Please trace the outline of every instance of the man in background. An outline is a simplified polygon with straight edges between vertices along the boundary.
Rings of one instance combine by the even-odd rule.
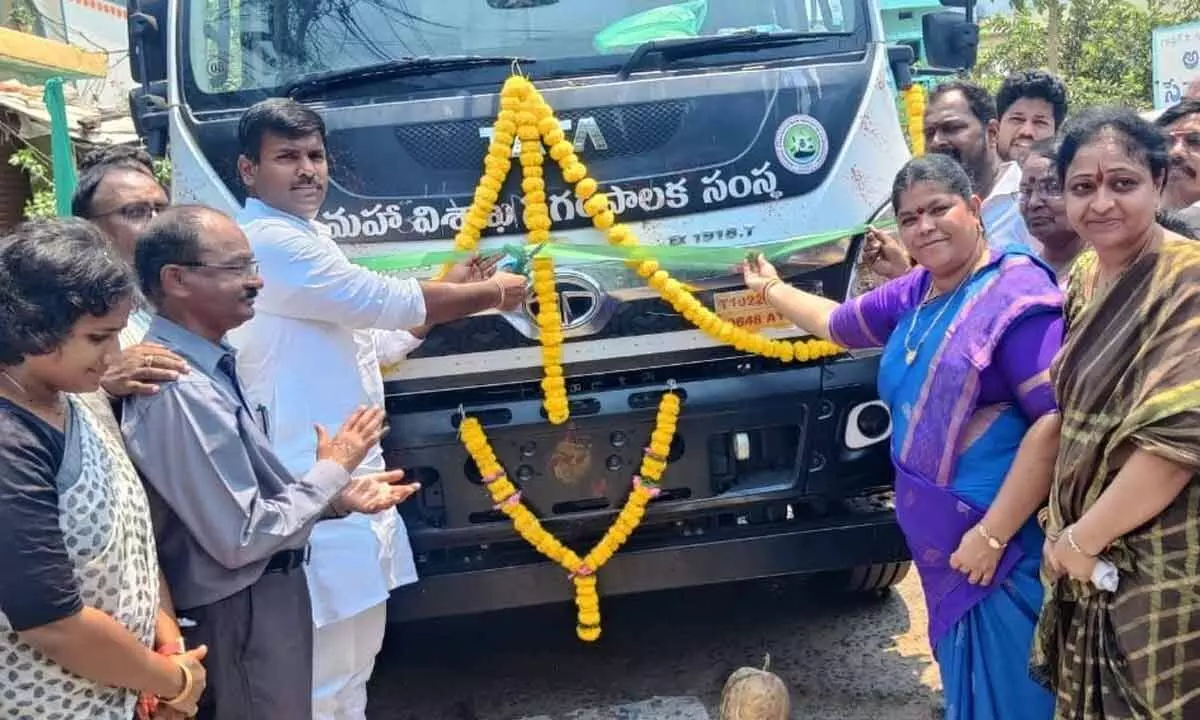
[[[1008,74],[996,94],[995,102],[998,115],[997,153],[1002,161],[1023,162],[1034,142],[1054,137],[1066,118],[1068,107],[1066,86],[1056,77],[1041,70],[1028,70]]]

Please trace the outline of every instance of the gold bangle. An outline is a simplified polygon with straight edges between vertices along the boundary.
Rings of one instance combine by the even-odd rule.
[[[493,276],[490,280],[496,286],[498,293],[498,298],[496,303],[493,307],[493,309],[499,309],[503,304],[505,295],[503,286],[498,279]]]
[[[183,672],[184,678],[184,688],[173,698],[160,698],[166,705],[175,705],[190,695],[194,687],[194,678],[192,673],[186,665],[172,660],[173,663]]]
[[[782,282],[779,278],[771,278],[763,287],[761,293],[764,303],[770,305],[768,297],[769,290]]]
[[[1075,527],[1072,525],[1066,529],[1065,536],[1071,549],[1077,553],[1087,558],[1092,559],[1097,556],[1085,552],[1078,544],[1075,539],[1073,531]]]
[[[984,525],[982,522],[976,524],[977,531],[985,540],[993,550],[1003,550],[1007,546],[1008,542],[1003,542],[993,536]]]

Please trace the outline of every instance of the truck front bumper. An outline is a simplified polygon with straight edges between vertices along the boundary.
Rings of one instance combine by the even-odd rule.
[[[736,581],[849,569],[869,565],[908,561],[910,554],[892,511],[878,510],[873,512],[844,514],[771,528],[747,527],[744,533],[718,537],[682,538],[665,546],[619,552],[599,574],[601,595],[609,596]],[[548,562],[434,575],[393,592],[388,615],[393,622],[489,612],[513,608],[571,601],[573,589],[561,568]]]

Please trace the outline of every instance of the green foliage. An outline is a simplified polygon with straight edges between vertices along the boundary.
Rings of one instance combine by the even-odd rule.
[[[159,158],[155,158],[153,162],[155,178],[167,189],[169,195],[172,177],[172,163],[169,155]]]
[[[27,219],[56,217],[56,209],[51,167],[44,155],[31,148],[24,148],[13,153],[9,159],[9,164],[24,171],[29,179],[32,191],[32,195],[23,208],[24,215]]]
[[[37,17],[33,6],[30,0],[17,0],[12,4],[7,21],[7,26],[15,30],[28,33],[34,31]]]
[[[1045,68],[1059,75],[1067,85],[1073,110],[1101,104],[1116,103],[1144,110],[1152,106],[1151,29],[1200,19],[1200,0],[1152,0],[1141,6],[1124,0],[1017,0],[1012,15],[989,18],[981,25],[981,47],[974,77],[990,89],[996,89],[1007,72],[1030,68]]]
[[[33,195],[22,210],[26,219],[55,217],[57,213],[55,199],[55,191],[50,160],[44,155],[33,148],[27,147],[15,152],[10,156],[9,163],[25,172],[29,179]],[[169,190],[172,171],[170,156],[153,159],[155,178]]]

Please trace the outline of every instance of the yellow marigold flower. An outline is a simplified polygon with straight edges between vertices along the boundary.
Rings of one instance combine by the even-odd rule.
[[[551,145],[550,154],[555,161],[559,161],[573,151],[573,146],[564,140]]]
[[[598,193],[591,196],[584,204],[584,211],[589,217],[593,217],[604,211],[609,209],[609,202],[606,194],[602,193]]]
[[[564,180],[569,183],[577,183],[587,177],[587,169],[585,165],[577,162],[564,168],[563,173]]]
[[[586,201],[592,197],[598,191],[598,184],[596,180],[589,177],[585,177],[576,184],[575,189],[575,193],[577,197]]]

